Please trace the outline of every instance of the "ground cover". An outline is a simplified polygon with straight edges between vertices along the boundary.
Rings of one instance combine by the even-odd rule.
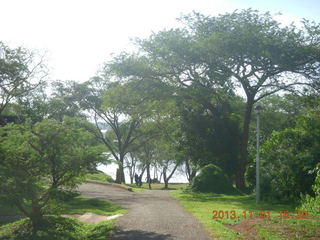
[[[59,214],[83,214],[87,212],[90,212],[103,215],[113,215],[121,213],[125,213],[128,211],[121,207],[110,202],[102,200],[91,198],[86,198],[82,196],[78,196],[76,197],[71,199],[67,201],[62,202],[58,210],[57,210]]]
[[[39,231],[36,236],[32,235],[30,221],[26,218],[15,221],[17,215],[20,215],[18,211],[14,208],[2,205],[0,209],[0,229],[0,239],[10,239],[14,240],[19,239],[44,239],[52,240],[59,239],[81,240],[85,239],[89,240],[94,239],[99,240],[106,239],[112,232],[114,228],[114,224],[113,221],[105,221],[98,224],[86,224],[72,218],[59,217],[60,214],[83,214],[89,212],[104,215],[113,215],[126,212],[128,211],[118,206],[107,201],[82,197],[83,196],[76,196],[60,203],[52,212],[56,215],[49,215],[45,216],[45,222],[43,226],[43,230]],[[5,219],[4,216],[8,216]]]
[[[102,172],[98,172],[96,173],[92,173],[86,174],[85,179],[88,180],[92,180],[104,182],[114,183],[114,179],[110,176]]]
[[[320,221],[309,219],[303,219],[290,217],[287,220],[286,215],[287,214],[297,217],[296,205],[283,204],[260,203],[258,206],[255,202],[255,199],[248,195],[228,195],[208,193],[199,193],[185,192],[182,190],[169,191],[171,195],[181,203],[186,210],[190,212],[203,223],[207,230],[210,232],[213,239],[320,239]]]
[[[22,219],[14,222],[0,227],[0,239],[21,240],[19,239],[28,240],[103,240],[107,239],[112,234],[114,227],[114,223],[111,221],[105,221],[98,224],[91,225],[83,223],[77,220],[72,218],[68,218],[57,216],[45,216],[43,224],[41,228],[36,234],[32,233],[31,228],[31,224],[28,218]]]

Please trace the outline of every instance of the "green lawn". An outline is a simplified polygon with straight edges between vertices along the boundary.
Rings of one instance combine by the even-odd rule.
[[[98,224],[87,224],[80,222],[76,219],[66,218],[50,215],[52,216],[46,216],[45,230],[39,232],[37,237],[40,239],[52,240],[50,239],[81,240],[85,239],[90,240],[105,240],[112,232],[114,228],[114,224],[113,221],[105,221]],[[128,211],[118,206],[107,201],[105,201],[96,199],[86,198],[82,196],[77,196],[75,197],[60,203],[52,212],[56,215],[65,214],[82,214],[89,212],[105,215],[113,215],[121,213],[125,213]],[[0,239],[13,239],[11,240],[20,239],[34,239],[34,236],[30,236],[30,229],[31,229],[29,220],[25,218],[14,222],[2,222],[0,217]],[[16,209],[8,206],[1,205],[0,210],[0,216],[11,216],[20,215]]]
[[[83,214],[87,212],[90,212],[103,215],[113,215],[121,213],[125,213],[128,211],[121,207],[110,202],[91,198],[86,198],[82,196],[78,196],[62,203],[61,204],[58,210],[59,214]]]
[[[252,197],[247,195],[227,195],[207,193],[188,193],[181,190],[174,190],[169,193],[180,202],[186,210],[190,212],[202,222],[211,235],[213,239],[246,239],[245,233],[237,234],[237,231],[231,230],[228,226],[239,224],[247,223],[252,225],[254,233],[262,239],[310,239],[309,236],[315,236],[315,239],[320,239],[320,221],[300,219],[286,219],[280,218],[280,212],[284,211],[288,211],[296,216],[295,205],[263,203],[257,205]],[[270,213],[270,220],[263,218],[263,213],[268,214]],[[216,214],[216,219],[211,218]]]
[[[86,180],[93,180],[97,181],[106,182],[114,183],[114,181],[111,176],[108,175],[102,172],[100,172],[96,173],[86,174],[85,177]]]
[[[108,239],[113,232],[114,228],[114,221],[104,221],[98,224],[86,224],[81,222],[76,219],[50,215],[51,216],[45,216],[43,224],[40,230],[34,235],[31,230],[32,228],[29,219],[22,219],[6,225],[0,227],[0,239],[7,240],[73,240],[104,240]]]

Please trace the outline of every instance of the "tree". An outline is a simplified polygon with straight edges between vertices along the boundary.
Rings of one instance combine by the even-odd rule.
[[[91,130],[103,144],[107,147],[119,166],[116,182],[119,183],[125,182],[124,173],[124,162],[126,155],[131,151],[130,147],[134,142],[138,138],[142,135],[139,131],[139,127],[143,121],[143,117],[146,113],[144,102],[146,101],[136,92],[135,82],[122,83],[121,81],[115,82],[111,82],[107,79],[96,77],[90,81],[76,86],[78,96],[78,100],[82,109],[89,111],[94,122],[95,122],[96,128]]]
[[[156,128],[157,135],[155,137],[153,148],[153,154],[154,162],[158,164],[162,174],[164,183],[164,188],[168,188],[169,181],[172,177],[179,166],[183,164],[184,159],[188,157],[184,155],[185,153],[179,147],[181,140],[182,136],[180,126],[179,117],[177,114],[177,109],[173,101],[167,101],[166,104],[159,105],[163,110],[158,110],[154,117],[154,123],[153,127]]]
[[[212,90],[214,94],[218,94],[219,89],[224,88],[231,91],[240,86],[246,95],[246,101],[243,118],[240,158],[237,168],[236,185],[240,189],[245,187],[244,175],[248,161],[248,144],[251,115],[254,104],[265,97],[284,90],[293,91],[300,86],[312,86],[319,77],[319,25],[303,20],[303,28],[299,29],[292,25],[283,28],[269,13],[261,14],[257,11],[249,9],[238,12],[213,17],[196,14],[185,16],[182,20],[185,24],[185,28],[167,30],[152,34],[148,39],[136,41],[139,47],[139,54],[123,54],[114,60],[110,65],[119,75],[125,78],[146,79],[163,82],[174,87],[187,88],[193,85],[201,86]]]
[[[13,49],[9,47],[0,41],[0,115],[11,101],[16,98],[27,94],[33,90],[41,84],[43,79],[47,75],[42,57],[39,61],[35,53],[21,47]]]
[[[83,129],[78,127],[78,121],[75,119],[66,119],[62,122],[47,119],[33,125],[29,123],[23,125],[11,124],[0,128],[0,153],[1,157],[0,172],[0,199],[8,203],[17,207],[25,216],[29,217],[32,222],[34,233],[40,228],[43,221],[43,215],[49,211],[50,204],[55,198],[57,192],[76,187],[79,182],[79,177],[84,175],[89,170],[95,169],[98,163],[106,161],[102,148],[97,143],[93,135]]]
[[[230,14],[221,15],[217,17],[206,17],[199,14],[186,18],[190,27],[195,31],[195,37],[201,41],[206,52],[206,61],[213,61],[216,69],[221,70],[230,75],[234,84],[240,84],[246,95],[246,106],[244,115],[243,132],[241,147],[241,155],[236,184],[238,188],[244,188],[244,175],[247,163],[249,130],[252,109],[254,104],[265,97],[273,94],[282,90],[289,90],[293,91],[295,86],[310,85],[313,83],[304,78],[304,76],[311,78],[319,78],[319,54],[320,34],[318,25],[303,20],[303,29],[297,29],[293,24],[286,27],[281,27],[280,23],[274,20],[269,13],[260,14],[260,12],[249,9],[238,12],[234,12]]]
[[[8,114],[15,114],[20,117],[18,118],[25,119],[29,118],[35,123],[44,119],[48,118],[57,120],[61,122],[65,116],[81,118],[82,119],[86,119],[86,115],[82,109],[78,100],[79,98],[77,91],[78,83],[71,81],[61,82],[63,81],[53,81],[50,85],[50,90],[46,84],[42,84],[31,92],[26,95],[21,96],[17,97],[15,102],[8,105],[7,109],[10,109],[11,112],[8,111]],[[49,95],[47,90],[51,91],[52,93]]]

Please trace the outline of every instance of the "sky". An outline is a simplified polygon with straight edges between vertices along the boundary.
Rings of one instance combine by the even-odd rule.
[[[46,54],[46,61],[50,71],[49,79],[54,80],[72,80],[83,82],[94,76],[103,63],[111,59],[112,55],[125,51],[133,51],[134,47],[130,39],[137,38],[146,38],[153,32],[178,26],[176,19],[182,14],[187,14],[194,10],[207,15],[215,15],[249,7],[263,11],[269,11],[273,13],[282,12],[283,16],[279,19],[286,24],[304,18],[320,22],[319,12],[320,0],[266,0],[262,1],[252,0],[149,0],[25,0],[0,0],[0,40],[11,46],[23,46],[30,49],[34,49]]]
[[[216,15],[234,11],[238,9],[253,8],[263,12],[270,11],[273,15],[280,12],[284,15],[276,17],[286,25],[294,21],[299,22],[303,17],[320,23],[320,0],[314,0],[193,0],[68,0],[0,0],[0,40],[12,47],[23,46],[29,49],[37,50],[45,55],[47,65],[50,70],[49,80],[72,80],[83,82],[94,76],[103,63],[112,59],[112,56],[124,51],[131,51],[135,49],[130,39],[148,37],[151,33],[178,26],[177,18],[184,14],[194,11],[200,12],[206,15]],[[106,171],[113,175],[114,167],[108,167]],[[177,177],[171,181],[186,181],[181,177]]]

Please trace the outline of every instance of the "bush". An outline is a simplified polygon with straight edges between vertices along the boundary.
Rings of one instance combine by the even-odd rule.
[[[304,196],[302,199],[302,204],[299,210],[303,210],[308,212],[308,214],[309,214],[316,217],[320,217],[320,167],[319,167],[315,170],[317,170],[317,176],[315,182],[315,183],[312,187],[313,190],[315,194],[315,197],[313,197],[309,195]]]
[[[191,184],[191,187],[190,187],[192,191],[201,192],[209,192],[223,194],[234,194],[239,192],[233,187],[231,182],[227,175],[223,173],[223,171],[217,166],[213,164],[209,164],[202,168],[200,174],[196,176]]]
[[[294,128],[288,128],[281,131],[273,132],[271,138],[265,141],[261,149],[261,196],[263,200],[290,201],[294,201],[299,199],[301,194],[313,194],[312,188],[316,175],[312,170],[314,169],[319,161],[320,155],[320,112],[315,112],[299,117]]]

